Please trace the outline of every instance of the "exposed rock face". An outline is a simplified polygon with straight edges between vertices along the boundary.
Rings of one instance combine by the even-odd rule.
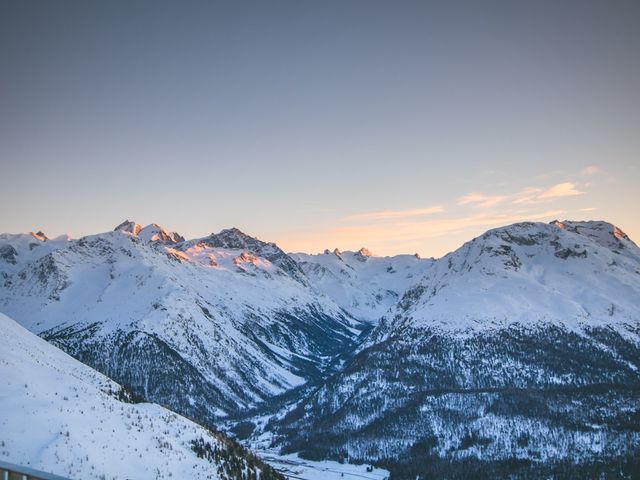
[[[133,234],[136,237],[142,228],[139,224],[128,220],[126,220],[114,228],[114,231],[122,231]]]
[[[137,236],[149,242],[158,242],[164,244],[173,244],[181,242],[185,240],[182,236],[175,232],[167,232],[162,227],[157,224],[151,224],[143,228],[138,224],[129,220],[125,220],[124,222],[117,226],[114,230],[128,233],[134,236]]]
[[[193,246],[194,242],[207,247],[246,251],[263,258],[275,265],[283,272],[293,278],[302,283],[307,283],[307,280],[297,263],[274,243],[267,243],[246,234],[236,228],[232,228],[223,230],[217,234],[212,234],[201,239],[186,242],[185,247]]]
[[[17,250],[13,246],[9,244],[2,244],[0,247],[0,259],[9,264],[15,265],[17,262],[16,258],[18,254]]]

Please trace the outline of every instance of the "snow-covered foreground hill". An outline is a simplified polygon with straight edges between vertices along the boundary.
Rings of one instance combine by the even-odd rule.
[[[157,405],[144,403],[127,403],[127,393],[119,385],[34,335],[4,315],[0,313],[0,336],[3,345],[0,351],[0,459],[75,479],[157,479],[164,478],[223,479],[282,478],[261,462],[225,438]]]
[[[154,224],[144,228],[127,221],[113,231],[69,241],[52,250],[50,242],[31,238],[28,245],[6,243],[16,263],[0,262],[0,269],[5,277],[0,289],[0,309],[29,329],[94,368],[130,388],[136,395],[169,407],[178,412],[213,426],[220,418],[255,405],[324,375],[337,357],[352,350],[362,326],[328,298],[313,288],[296,263],[276,246],[245,235],[235,228],[188,242]]]
[[[436,262],[417,285],[409,289],[340,372],[266,427],[281,436],[276,443],[309,459],[325,458],[378,462],[400,478],[413,478],[417,475],[457,477],[479,472],[495,477],[522,470],[545,476],[558,471],[584,478],[606,472],[619,476],[639,467],[640,441],[640,249],[618,229],[604,222],[558,222],[551,224],[525,223],[492,230]]]

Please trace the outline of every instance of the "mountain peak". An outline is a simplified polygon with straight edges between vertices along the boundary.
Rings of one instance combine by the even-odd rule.
[[[130,220],[126,220],[116,227],[115,227],[114,231],[119,231],[131,234],[149,242],[158,242],[166,244],[173,244],[181,242],[185,240],[182,236],[175,232],[167,232],[164,228],[157,224],[153,223],[144,227]]]
[[[138,234],[139,237],[145,240],[153,242],[158,242],[166,244],[173,244],[181,242],[185,240],[182,236],[175,232],[168,232],[158,224],[153,223],[141,229]]]
[[[239,249],[247,249],[266,246],[275,244],[273,244],[262,241],[245,233],[236,227],[231,227],[233,228],[224,229],[217,233],[213,233],[206,238],[207,243],[210,243],[212,246],[220,248]]]
[[[631,245],[635,246],[635,243],[629,238],[627,234],[618,227],[611,223],[604,221],[575,221],[565,220],[563,221],[555,220],[550,224],[561,229],[582,235],[587,237],[599,244],[608,248],[623,248]]]
[[[219,233],[210,235],[218,237],[230,238],[234,237],[236,238],[257,239],[239,230],[241,229],[234,227],[229,228],[221,230]]]
[[[355,252],[362,257],[371,257],[375,255],[371,252],[371,251],[364,247],[357,251],[359,252]]]
[[[304,276],[297,263],[278,247],[275,243],[269,242],[265,242],[257,238],[244,233],[240,229],[233,227],[234,228],[224,229],[217,234],[213,233],[207,237],[189,242],[188,244],[195,242],[212,247],[217,248],[237,250],[243,250],[247,252],[266,259],[300,282],[305,283]]]
[[[129,220],[126,220],[114,228],[114,231],[121,231],[129,233],[135,236],[140,232],[142,228],[141,225]]]
[[[48,240],[48,238],[46,234],[39,230],[38,232],[29,232],[31,236],[37,240],[44,242]]]

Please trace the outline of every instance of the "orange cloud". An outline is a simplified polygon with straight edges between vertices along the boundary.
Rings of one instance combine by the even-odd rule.
[[[506,214],[482,215],[421,221],[396,222],[391,225],[361,225],[335,228],[329,232],[329,236],[347,242],[345,243],[383,240],[387,241],[424,239],[433,238],[459,232],[474,227],[488,227],[507,224],[522,221],[529,221],[545,219],[559,216],[564,210],[550,210],[525,214]]]
[[[321,251],[326,248],[357,249],[364,245],[382,254],[394,254],[402,252],[420,251],[427,247],[431,256],[443,254],[487,229],[523,221],[549,221],[562,215],[563,210],[539,206],[546,204],[553,204],[563,198],[584,195],[576,183],[568,181],[545,187],[528,187],[512,193],[489,194],[475,191],[456,198],[459,214],[428,216],[444,212],[445,208],[437,206],[399,210],[383,210],[360,213],[336,219],[321,230],[314,229],[294,234],[283,240],[284,244],[295,245],[296,250]]]
[[[530,187],[524,189],[514,194],[508,195],[488,195],[481,193],[473,192],[458,198],[457,205],[472,205],[475,207],[488,209],[504,203],[508,201],[514,204],[530,204],[539,203],[551,199],[584,194],[585,192],[578,190],[576,184],[569,182],[564,182],[552,186],[548,188]]]
[[[546,190],[541,193],[538,197],[540,199],[555,198],[571,196],[580,195],[584,194],[585,192],[577,190],[576,184],[569,182],[565,182],[553,186]]]

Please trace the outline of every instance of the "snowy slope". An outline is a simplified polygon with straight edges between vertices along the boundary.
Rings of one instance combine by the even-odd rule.
[[[39,231],[26,234],[0,234],[0,280],[23,269],[27,264],[38,259],[59,248],[64,247],[70,239],[67,235],[62,235],[53,239],[49,239],[44,233]]]
[[[3,347],[0,351],[0,430],[2,434],[0,445],[0,459],[77,479],[123,478],[140,479],[183,478],[248,478],[248,472],[263,473],[262,478],[277,478],[262,463],[240,451],[225,439],[174,413],[154,404],[134,404],[119,400],[122,387],[29,332],[4,315],[0,313],[0,336],[3,340]],[[218,450],[220,459],[212,460],[196,455],[193,442]]]
[[[559,326],[578,330],[583,327],[611,327],[622,333],[635,328],[640,318],[640,250],[618,227],[602,222],[555,222],[551,224],[522,223],[489,231],[439,260],[420,283],[399,302],[391,330],[422,326],[447,330],[471,330],[501,328],[509,324],[534,325],[540,322],[552,322]]]
[[[550,224],[524,223],[491,230],[434,263],[420,283],[409,289],[340,372],[270,425],[287,453],[297,451],[310,458],[350,459],[376,462],[402,478],[454,476],[480,470],[492,478],[533,465],[541,477],[560,470],[567,461],[573,475],[592,478],[611,468],[634,469],[640,446],[640,249],[617,228],[604,222],[557,222]]]
[[[206,422],[252,406],[323,375],[335,357],[352,349],[360,326],[332,301],[312,288],[295,262],[275,245],[259,241],[234,229],[192,241],[168,244],[152,235],[147,240],[140,235],[145,231],[129,221],[111,232],[82,238],[37,259],[6,279],[0,291],[0,309],[34,332],[51,341],[82,361],[131,388],[136,394],[168,406],[181,413]]]
[[[433,263],[433,259],[421,259],[416,255],[398,255],[390,257],[376,257],[368,249],[363,248],[356,252],[349,251],[341,252],[336,249],[332,251],[326,250],[323,254],[311,255],[303,253],[290,254],[296,260],[314,286],[355,317],[373,323],[380,319],[390,307],[396,304],[405,291],[419,281]]]

